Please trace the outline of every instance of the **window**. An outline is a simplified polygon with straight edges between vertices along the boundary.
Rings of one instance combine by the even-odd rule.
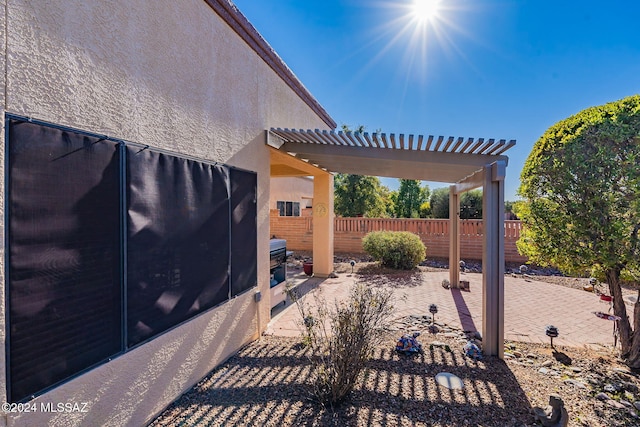
[[[280,216],[300,216],[300,202],[282,201],[277,201],[277,207]]]
[[[14,402],[28,399],[149,339],[257,285],[256,173],[190,159],[79,131],[7,115],[7,219],[8,401]]]

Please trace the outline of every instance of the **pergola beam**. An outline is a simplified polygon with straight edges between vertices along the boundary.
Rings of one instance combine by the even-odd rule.
[[[279,150],[293,153],[300,159],[322,166],[329,170],[360,175],[383,176],[410,179],[418,179],[450,183],[459,181],[461,177],[473,174],[484,166],[496,160],[508,160],[506,156],[499,156],[435,151],[349,146],[344,145],[314,144],[299,142],[285,142]]]

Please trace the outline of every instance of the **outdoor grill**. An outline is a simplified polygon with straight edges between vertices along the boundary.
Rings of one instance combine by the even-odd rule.
[[[272,308],[286,300],[285,285],[286,287],[286,240],[282,239],[270,239],[270,282],[271,304]]]

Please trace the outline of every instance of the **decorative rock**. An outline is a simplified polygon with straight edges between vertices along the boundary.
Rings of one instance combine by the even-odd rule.
[[[447,344],[443,342],[438,341],[434,341],[430,343],[431,346],[438,347],[443,347],[447,346]]]
[[[532,412],[537,421],[541,422],[544,427],[567,427],[569,418],[567,411],[564,406],[564,403],[560,396],[554,394],[549,397],[549,406],[545,409],[537,407],[532,408]]]
[[[640,411],[640,401],[635,401],[633,404],[634,407],[639,411]]]
[[[515,357],[518,358],[522,358],[523,354],[519,351],[517,350],[515,350],[512,352]]]
[[[530,353],[526,355],[527,358],[532,359],[536,359],[539,357],[536,354]]]
[[[610,406],[616,409],[625,409],[625,405],[612,399],[610,399],[605,402],[605,403]]]
[[[447,332],[443,334],[443,337],[450,338],[457,338],[458,336],[458,334],[454,332]]]
[[[603,392],[596,394],[595,398],[599,400],[606,401],[610,399],[608,395],[605,393]]]
[[[544,367],[543,367],[539,369],[538,372],[545,375],[549,374],[550,370]]]
[[[575,380],[569,379],[568,379],[564,381],[565,384],[574,386],[575,387],[579,389],[585,389],[588,387],[583,382]]]
[[[464,389],[464,384],[460,378],[450,373],[442,372],[443,373],[438,373],[435,377],[436,382],[441,385],[449,389]]]
[[[570,370],[576,373],[580,373],[582,372],[582,368],[578,367],[571,367]]]
[[[620,403],[626,407],[633,407],[633,406],[629,401],[622,399],[620,399],[619,403]]]
[[[549,367],[553,365],[553,362],[551,360],[547,360],[542,363],[541,362],[541,367]]]
[[[603,388],[604,391],[606,392],[613,393],[621,391],[622,387],[620,385],[616,384],[606,384]]]
[[[504,353],[504,357],[510,359],[515,359],[516,357],[512,353],[508,352],[505,351]]]

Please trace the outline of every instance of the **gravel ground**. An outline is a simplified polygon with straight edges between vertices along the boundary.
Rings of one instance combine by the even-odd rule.
[[[466,341],[463,332],[441,326],[437,334],[429,333],[429,320],[424,323],[420,338],[424,352],[414,356],[404,356],[394,351],[396,339],[416,327],[415,316],[395,321],[387,339],[377,348],[349,398],[338,408],[326,408],[312,399],[308,383],[312,375],[307,349],[299,339],[265,336],[244,348],[200,382],[162,413],[150,426],[466,426],[527,426],[540,425],[531,414],[531,407],[547,407],[550,393],[561,395],[569,415],[569,426],[640,426],[640,375],[630,371],[616,356],[616,352],[609,348],[594,349],[547,346],[527,343],[505,342],[505,361],[490,356],[478,362],[464,356],[462,348]],[[408,287],[421,278],[418,271],[404,272],[381,269],[367,259],[345,254],[336,257],[336,273],[351,273],[350,259],[356,259],[354,270],[372,280]],[[533,269],[537,279],[580,289],[589,280],[564,277],[554,272]],[[464,390],[450,390],[435,383],[435,374],[448,371],[462,379]],[[438,260],[419,267],[423,272],[443,268]],[[469,270],[480,268],[479,264],[467,263]],[[305,255],[299,254],[291,262],[301,262]],[[516,265],[508,274],[518,274]]]
[[[308,385],[311,375],[306,348],[299,340],[279,337],[264,337],[244,348],[179,399],[153,422],[152,426],[470,426],[536,426],[530,411],[532,406],[546,407],[550,393],[558,393],[564,401],[570,417],[569,426],[638,426],[640,422],[634,404],[640,407],[640,378],[629,371],[608,351],[595,352],[572,348],[558,348],[554,354],[550,348],[535,344],[507,343],[510,357],[503,361],[492,357],[477,362],[462,355],[462,344],[459,339],[425,334],[423,342],[424,353],[413,356],[405,356],[394,352],[395,339],[390,338],[377,348],[355,389],[341,406],[333,409],[324,407],[312,399]],[[453,373],[464,381],[464,390],[450,390],[436,383],[434,377],[439,372]]]

